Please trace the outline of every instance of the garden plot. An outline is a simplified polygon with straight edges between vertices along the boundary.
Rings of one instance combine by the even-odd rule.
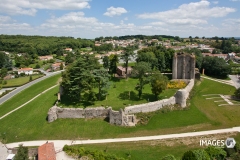
[[[218,106],[231,105],[240,105],[240,103],[237,101],[231,99],[230,96],[226,95],[218,94],[206,94],[208,95],[204,95],[202,96],[206,97],[207,100],[212,100],[217,103],[221,103],[219,104],[218,105]]]

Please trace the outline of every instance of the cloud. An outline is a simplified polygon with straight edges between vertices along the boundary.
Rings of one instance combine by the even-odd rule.
[[[210,8],[210,2],[206,1],[202,1],[198,2],[194,2],[187,4],[180,5],[177,9],[170,10],[166,11],[151,13],[146,13],[138,15],[138,18],[145,19],[154,19],[159,20],[165,23],[174,24],[206,24],[208,18],[214,18],[223,17],[232,12],[233,12],[237,11],[233,8],[223,7],[214,7]]]
[[[1,12],[6,14],[15,15],[27,15],[34,16],[36,13],[38,9],[61,10],[77,10],[86,8],[90,8],[90,6],[88,2],[90,0],[18,0],[13,2],[12,0],[1,0],[0,11]]]
[[[116,8],[112,6],[108,8],[107,9],[107,13],[106,11],[103,15],[111,17],[116,16],[118,16],[122,14],[127,13],[127,10],[121,7],[118,7]]]
[[[14,21],[11,17],[7,16],[4,16],[0,15],[0,32],[6,34],[20,34],[25,31],[29,33],[29,31],[32,31],[33,29],[30,24],[26,23],[17,23],[15,19]]]
[[[214,1],[211,3],[216,4],[220,3],[218,2],[220,1]]]
[[[0,24],[10,22],[12,21],[11,17],[7,16],[4,16],[0,15]]]

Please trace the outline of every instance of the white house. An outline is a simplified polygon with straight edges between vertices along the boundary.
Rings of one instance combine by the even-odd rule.
[[[33,73],[33,68],[20,68],[22,69],[18,69],[18,74],[25,73],[27,75],[32,75]]]
[[[14,160],[15,154],[9,154],[7,158],[5,159],[8,160]]]

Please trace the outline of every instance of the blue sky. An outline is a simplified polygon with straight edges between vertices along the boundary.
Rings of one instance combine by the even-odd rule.
[[[184,37],[194,36],[205,37],[219,36],[220,37],[229,37],[231,36],[240,37],[240,0],[169,0],[165,1],[155,0],[16,0],[1,0],[0,11],[0,34],[42,35],[49,36],[71,36],[77,38],[93,38],[101,36],[117,36],[141,34],[146,35],[168,35]]]

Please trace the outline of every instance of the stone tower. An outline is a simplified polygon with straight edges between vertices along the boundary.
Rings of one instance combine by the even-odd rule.
[[[175,53],[174,57],[173,57],[172,74],[172,79],[194,79],[195,77],[195,56],[191,54],[179,53]]]

